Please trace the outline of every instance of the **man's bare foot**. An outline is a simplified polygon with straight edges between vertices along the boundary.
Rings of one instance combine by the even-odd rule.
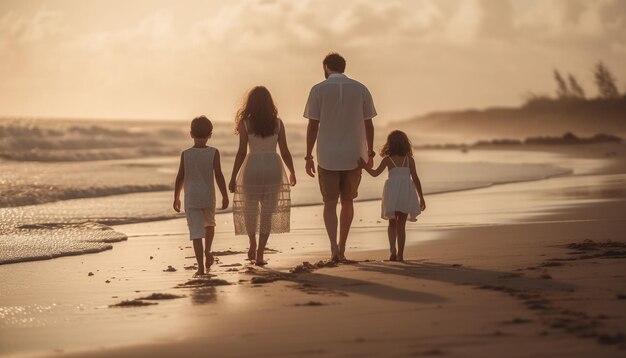
[[[403,262],[404,260],[402,255],[398,255],[397,260],[398,261]]]
[[[260,267],[267,265],[267,261],[261,260],[262,261],[256,260],[255,263],[256,266],[262,266]]]
[[[208,271],[213,264],[214,264],[215,260],[214,256],[209,252],[206,252],[205,255],[206,256],[205,263],[206,268]]]
[[[397,257],[395,253],[392,253],[390,256],[389,261],[397,261]]]
[[[198,270],[193,276],[194,278],[201,277],[205,275],[205,272],[200,270]]]

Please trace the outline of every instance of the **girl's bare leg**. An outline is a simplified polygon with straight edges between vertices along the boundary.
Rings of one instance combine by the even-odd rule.
[[[388,231],[388,237],[390,246],[390,250],[391,254],[389,260],[392,261],[396,261],[396,234],[397,230],[396,228],[397,224],[397,220],[394,218],[389,218]]]
[[[406,230],[405,232],[407,218],[407,214],[398,212],[396,213],[397,221],[397,229],[396,227],[397,235],[398,249],[398,253],[397,257],[398,261],[403,261],[403,255],[405,246],[406,236]]]
[[[191,240],[193,241],[193,245],[194,251],[198,266],[198,271],[197,269],[196,275],[203,275],[205,272],[203,258],[203,249],[202,238]]]
[[[208,226],[206,227],[205,228],[205,247],[204,251],[206,258],[206,270],[208,271],[214,262],[214,258],[211,252],[212,241],[213,241],[215,231],[215,227],[213,226]]]

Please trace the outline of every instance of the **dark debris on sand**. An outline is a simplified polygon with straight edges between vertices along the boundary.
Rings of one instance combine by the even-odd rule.
[[[291,273],[310,273],[318,269],[323,268],[337,267],[339,265],[335,261],[330,260],[326,261],[319,261],[315,264],[311,264],[310,262],[306,261],[299,265],[298,265],[290,270]]]
[[[184,269],[187,270],[197,270],[198,268],[197,264],[193,264],[195,265],[185,266],[184,265]]]
[[[216,251],[212,252],[212,255],[215,256],[227,256],[232,255],[243,254],[246,252],[241,251],[225,250],[223,251]]]
[[[177,299],[185,297],[184,295],[178,295],[166,293],[153,293],[149,295],[144,297],[138,298],[135,300],[166,300]]]
[[[240,263],[235,263],[233,264],[226,264],[218,265],[221,267],[237,267],[244,266]]]
[[[295,304],[295,306],[303,307],[304,306],[322,306],[326,305],[326,304],[316,301],[308,301],[310,302],[302,303]]]
[[[227,281],[222,279],[202,278],[193,279],[186,282],[182,284],[175,286],[175,288],[193,288],[204,287],[223,286],[232,284]]]
[[[124,307],[138,307],[154,305],[159,304],[155,302],[147,302],[140,300],[136,299],[138,300],[128,300],[122,301],[116,304],[110,305],[108,306],[111,308]]]
[[[168,265],[167,269],[164,269],[163,272],[174,272],[178,271],[173,267],[174,266]]]

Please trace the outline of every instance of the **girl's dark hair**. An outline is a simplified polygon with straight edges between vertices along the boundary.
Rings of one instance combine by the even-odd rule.
[[[253,134],[262,137],[270,136],[275,134],[278,126],[278,112],[275,106],[270,92],[263,86],[256,86],[248,94],[244,103],[237,113],[235,121],[235,133],[239,135],[239,127],[242,121],[247,121],[248,127],[248,131]]]
[[[381,149],[380,154],[382,157],[395,155],[398,156],[406,156],[404,155],[413,156],[412,145],[407,135],[403,131],[397,130],[393,130],[388,136],[386,142]]]

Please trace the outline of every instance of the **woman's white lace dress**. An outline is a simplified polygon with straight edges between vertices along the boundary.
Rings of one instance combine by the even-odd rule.
[[[277,154],[278,133],[265,137],[258,136],[248,131],[249,125],[244,121],[245,128],[248,133],[248,153],[241,167],[236,180],[236,188],[233,201],[233,211],[235,231],[235,235],[245,235],[251,233],[284,233],[290,231],[290,187],[281,157]],[[282,124],[279,120],[278,132]]]

